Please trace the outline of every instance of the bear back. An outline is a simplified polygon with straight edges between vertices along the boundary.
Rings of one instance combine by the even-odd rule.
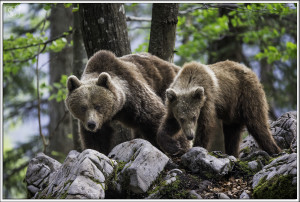
[[[106,72],[112,76],[116,76],[123,80],[127,81],[129,85],[133,84],[134,82],[139,81],[143,83],[148,84],[157,95],[164,99],[165,91],[172,82],[174,78],[180,69],[179,67],[171,63],[165,61],[159,58],[148,53],[136,54],[132,54],[124,56],[119,58],[115,56],[112,52],[104,50],[100,50],[93,55],[89,60],[82,75],[81,80],[83,81],[92,79],[98,77],[101,72]]]

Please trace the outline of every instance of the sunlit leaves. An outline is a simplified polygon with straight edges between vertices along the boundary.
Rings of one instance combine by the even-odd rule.
[[[255,56],[256,58],[256,59],[260,60],[264,58],[267,58],[267,62],[270,64],[271,64],[276,61],[280,61],[284,62],[290,59],[296,59],[297,57],[297,45],[291,42],[287,42],[284,50],[280,51],[274,46],[269,46],[263,50],[264,51],[259,53]]]
[[[51,91],[51,97],[50,95],[49,100],[56,99],[57,102],[60,102],[66,99],[67,91],[66,85],[68,76],[66,75],[62,75],[60,81],[61,82],[55,82],[52,87],[51,85],[49,88]]]

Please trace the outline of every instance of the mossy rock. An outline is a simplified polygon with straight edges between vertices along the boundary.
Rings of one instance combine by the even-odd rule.
[[[293,185],[292,182],[293,176],[289,175],[277,175],[270,179],[271,180],[266,180],[266,177],[262,178],[254,189],[253,196],[253,198],[258,199],[296,199],[297,197],[297,185]]]

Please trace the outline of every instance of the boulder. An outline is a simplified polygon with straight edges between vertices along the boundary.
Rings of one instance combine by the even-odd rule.
[[[127,190],[131,191],[136,194],[143,193],[147,192],[150,186],[156,179],[167,164],[169,159],[166,155],[153,146],[147,141],[143,139],[133,139],[135,140],[128,141],[118,145],[110,152],[108,156],[113,159],[120,163],[121,162],[125,163],[122,169],[118,174],[116,185],[117,191],[120,192]]]
[[[44,179],[38,185],[40,189],[34,196],[35,199],[86,199],[101,199],[105,198],[106,177],[107,179],[113,171],[115,163],[104,155],[94,150],[88,149],[79,154],[77,151],[70,151],[63,164],[59,164],[53,159],[43,154],[40,154],[29,163],[28,169],[26,175],[26,181],[29,189],[34,190],[29,186],[34,184],[33,173],[39,173],[35,176]],[[48,169],[47,166],[54,164],[53,169]],[[46,167],[44,172],[40,167]],[[42,177],[46,174],[48,177],[44,178]]]
[[[293,149],[295,153],[296,152],[297,146],[297,113],[296,111],[292,111],[284,114],[275,121],[271,123],[270,128],[271,126],[271,131],[276,142],[279,147],[283,149]]]
[[[245,192],[247,191],[243,191],[241,195],[240,194],[240,199],[250,199],[249,195]]]
[[[294,180],[297,175],[297,153],[292,153],[290,154],[286,154],[275,159],[269,164],[263,167],[264,168],[253,176],[253,182],[252,187],[254,190],[253,194],[254,198],[295,198],[297,195],[297,184],[295,184]]]
[[[36,157],[30,160],[27,170],[25,180],[27,185],[27,189],[30,197],[32,197],[41,189],[47,184],[49,184],[49,179],[53,179],[53,174],[61,167],[61,163],[60,163],[54,159],[53,159],[42,153],[38,153]]]
[[[191,173],[199,173],[209,178],[214,177],[218,177],[222,176],[226,174],[230,171],[232,170],[232,161],[229,159],[236,159],[231,157],[227,158],[218,158],[209,154],[207,150],[201,147],[193,147],[186,153],[182,156],[181,157],[181,163],[185,166],[193,172]]]

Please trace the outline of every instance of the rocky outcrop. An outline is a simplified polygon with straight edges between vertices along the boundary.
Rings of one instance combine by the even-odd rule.
[[[105,198],[106,178],[112,173],[115,162],[104,155],[94,150],[88,149],[80,153],[75,151],[71,151],[63,163],[61,164],[47,156],[43,154],[39,154],[36,158],[32,159],[29,164],[26,176],[26,180],[29,192],[34,195],[33,198],[38,199],[44,199],[61,198],[72,199],[76,198],[81,199],[94,199]],[[30,187],[38,185],[38,189],[33,189]],[[39,183],[36,179],[44,180]]]
[[[214,151],[209,153],[206,149],[199,147],[194,147],[180,157],[169,158],[147,141],[142,139],[135,139],[118,145],[106,156],[96,151],[88,149],[80,153],[76,151],[71,151],[62,164],[41,153],[30,161],[26,175],[26,181],[29,198],[40,199],[108,199],[116,198],[172,199],[238,199],[267,198],[271,199],[280,198],[297,198],[297,179],[296,128],[296,112],[288,112],[271,124],[271,130],[277,143],[284,149],[281,154],[271,156],[258,148],[254,140],[249,136],[243,141],[241,154],[239,159]]]
[[[181,157],[181,163],[189,169],[190,169],[192,173],[198,173],[210,178],[224,176],[222,175],[228,174],[228,173],[232,168],[233,162],[235,162],[236,158],[232,156],[228,158],[218,158],[209,154],[207,150],[201,147],[193,147],[186,153]]]
[[[123,163],[123,167],[117,175],[117,180],[112,183],[116,183],[116,187],[118,192],[127,191],[131,191],[136,194],[145,193],[153,182],[163,170],[167,163],[168,163],[169,159],[166,155],[153,146],[147,141],[142,139],[136,139],[117,145],[108,155],[110,158]]]
[[[271,131],[276,142],[280,148],[285,149],[292,149],[293,152],[296,152],[297,148],[297,112],[295,111],[291,111],[293,112],[288,112],[284,114],[275,121],[270,124],[271,130]]]
[[[254,198],[287,198],[291,199],[297,196],[296,186],[297,188],[297,156],[296,152],[291,154],[286,154],[275,159],[269,164],[263,167],[262,170],[255,174],[253,178],[253,182],[252,187],[254,190]]]

